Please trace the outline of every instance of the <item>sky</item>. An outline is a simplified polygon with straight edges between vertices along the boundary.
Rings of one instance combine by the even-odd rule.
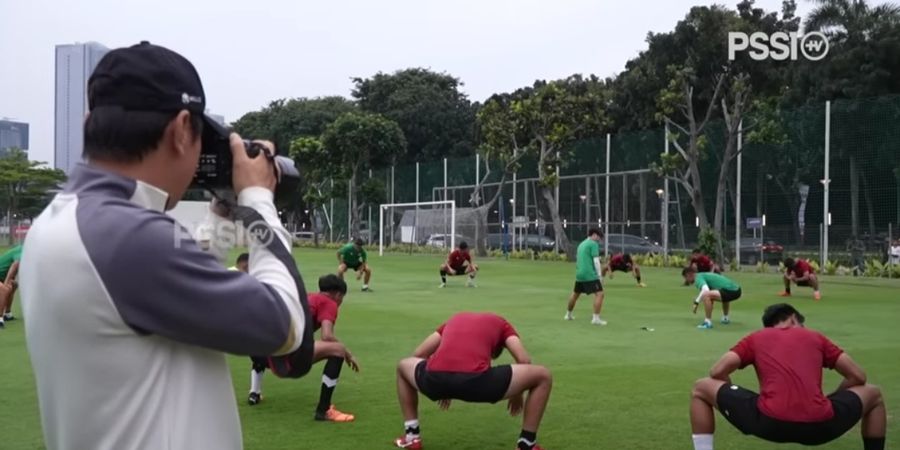
[[[150,0],[0,0],[0,115],[30,123],[30,158],[53,163],[54,49],[56,44],[95,41],[113,49],[146,40],[173,49],[192,61],[202,78],[209,110],[232,122],[247,112],[261,108],[274,99],[334,95],[350,96],[351,78],[421,66],[460,77],[471,100],[482,101],[495,92],[507,92],[532,83],[535,79],[558,79],[576,73],[611,76],[623,70],[626,62],[644,49],[647,32],[669,32],[693,5],[725,4],[734,8],[738,1],[672,0],[475,0],[438,1],[420,0]],[[780,10],[782,0],[757,0],[756,6],[769,10]],[[810,3],[800,0],[799,15],[810,11]]]

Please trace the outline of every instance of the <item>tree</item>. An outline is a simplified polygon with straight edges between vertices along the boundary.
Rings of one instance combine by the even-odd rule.
[[[379,73],[370,78],[353,78],[355,86],[352,93],[362,110],[380,114],[396,122],[402,130],[407,142],[407,151],[399,160],[406,163],[436,160],[444,157],[469,156],[474,153],[475,108],[464,93],[459,90],[463,85],[457,78],[445,73],[438,73],[422,68],[410,68],[389,74]]]
[[[65,175],[61,170],[46,168],[44,162],[29,161],[26,153],[18,149],[11,149],[6,157],[0,158],[0,191],[2,191],[2,199],[7,212],[7,221],[10,227],[9,241],[11,245],[13,240],[12,223],[11,218],[18,214],[24,213],[29,218],[36,216],[49,202],[49,193],[52,189],[56,189],[66,179]]]
[[[578,74],[565,79],[548,82],[538,81],[531,87],[520,89],[511,94],[495,95],[484,105],[485,112],[480,114],[483,132],[488,137],[486,151],[496,156],[502,155],[506,162],[514,164],[527,153],[536,157],[540,188],[545,209],[551,218],[557,243],[570,259],[574,258],[574,249],[570,246],[563,227],[554,191],[559,182],[557,169],[566,158],[576,140],[597,134],[606,126],[607,119],[605,109],[609,101],[609,90],[604,81],[592,76],[586,79]]]
[[[360,177],[364,171],[388,166],[406,150],[406,142],[398,125],[394,122],[378,114],[351,112],[341,116],[325,129],[321,137],[321,147],[316,151],[319,159],[309,160],[309,165],[326,169],[335,176],[341,176],[348,180],[351,205],[351,227],[355,235],[359,237],[360,227],[359,215],[365,202],[377,201],[378,191],[371,186],[360,183]]]

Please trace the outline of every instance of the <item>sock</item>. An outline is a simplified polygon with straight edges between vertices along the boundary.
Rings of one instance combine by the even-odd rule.
[[[694,450],[713,450],[713,434],[692,434],[692,437],[694,446]]]
[[[788,286],[785,290],[786,293],[789,294],[791,293],[791,288],[789,287]]]
[[[323,371],[319,403],[316,411],[319,413],[324,413],[330,408],[333,392],[337,384],[340,373],[344,362],[342,358],[334,357],[328,358]]]
[[[712,324],[712,323],[711,319],[706,318],[705,320],[704,318],[704,323],[711,324]]]
[[[474,279],[476,275],[476,274],[477,273],[473,272],[469,274],[469,278],[472,279]]]
[[[876,438],[868,437],[864,437],[863,440],[864,446],[864,450],[884,450],[885,446],[885,437]]]
[[[409,420],[404,422],[404,427],[406,435],[406,439],[409,440],[419,438],[420,434],[420,430],[419,423],[417,419],[412,419],[414,420]]]
[[[517,442],[517,450],[532,450],[536,443],[536,432],[527,431],[523,429],[521,430],[519,438]]]
[[[7,313],[3,314],[3,319],[9,320],[9,319],[13,318],[13,314],[10,312],[5,312]]]
[[[440,274],[442,281],[442,283],[446,283],[447,279],[446,280],[447,274],[447,272],[441,269]]]
[[[641,278],[642,277],[638,276],[636,278],[637,283],[640,284],[641,282]]]
[[[729,320],[729,316],[727,315],[723,315],[723,320]]]
[[[262,379],[263,372],[258,372],[255,370],[251,370],[251,385],[250,392],[257,393],[261,393]]]
[[[601,318],[599,314],[593,314],[593,320],[600,320]]]

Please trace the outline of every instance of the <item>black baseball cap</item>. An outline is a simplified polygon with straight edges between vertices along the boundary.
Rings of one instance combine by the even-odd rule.
[[[205,129],[227,139],[229,131],[215,120],[205,114],[206,100],[201,80],[195,68],[186,58],[167,48],[143,41],[133,46],[115,49],[107,53],[100,61],[88,81],[88,95],[89,109],[115,107],[133,111],[148,111],[171,112],[186,110],[202,118]]]
[[[781,303],[772,305],[766,308],[762,316],[762,320],[764,327],[772,327],[794,315],[800,324],[805,324],[805,317],[791,305],[786,303]]]

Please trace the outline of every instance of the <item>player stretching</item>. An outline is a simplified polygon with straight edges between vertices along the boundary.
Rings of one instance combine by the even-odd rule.
[[[367,263],[367,256],[362,239],[357,238],[356,240],[343,246],[337,253],[337,257],[339,264],[337,275],[343,280],[344,274],[349,268],[357,272],[356,279],[358,280],[364,275],[362,291],[369,291],[369,283],[371,276],[371,270]]]
[[[694,269],[694,271],[699,273],[710,272],[721,273],[720,268],[706,255],[699,249],[693,249],[690,262],[690,267]]]
[[[610,279],[613,279],[613,272],[617,271],[628,272],[632,272],[636,280],[639,287],[646,287],[646,285],[641,282],[641,274],[639,266],[633,262],[631,255],[626,253],[624,254],[619,253],[611,257],[607,265],[603,268],[602,277],[606,277],[608,273]]]
[[[22,250],[22,245],[17,245],[0,255],[0,330],[5,326],[4,321],[16,320],[12,313],[12,306],[17,288],[17,276]]]
[[[308,294],[308,302],[315,330],[321,329],[321,340],[315,341],[313,363],[326,359],[323,372],[319,403],[316,409],[314,419],[320,421],[349,422],[355,420],[354,416],[337,410],[331,403],[332,396],[345,361],[355,371],[359,371],[358,364],[350,352],[335,336],[334,330],[339,308],[347,291],[346,283],[335,275],[328,275],[318,278],[319,293]],[[262,379],[265,369],[271,361],[265,357],[252,357],[253,367],[251,373],[251,389],[247,400],[251,406],[259,403],[262,399]]]
[[[814,291],[814,299],[818,301],[821,297],[818,280],[816,275],[812,267],[806,260],[800,259],[795,260],[787,257],[784,261],[785,270],[784,279],[785,290],[779,296],[786,297],[791,295],[791,284],[792,282],[799,287],[811,287]]]
[[[412,357],[400,360],[397,370],[398,396],[404,420],[405,434],[393,442],[397,447],[414,450],[423,449],[418,418],[418,392],[439,403],[441,409],[448,410],[452,399],[478,403],[496,403],[507,398],[509,413],[514,417],[524,410],[523,423],[516,450],[542,450],[536,443],[536,434],[552,388],[552,379],[549,369],[533,364],[515,329],[503,318],[495,314],[467,313],[455,314],[421,343]],[[491,360],[498,357],[507,348],[517,364],[491,367]],[[527,390],[527,399],[522,398]]]
[[[600,314],[604,298],[604,294],[601,279],[602,269],[599,256],[600,249],[599,242],[603,237],[602,230],[592,227],[588,232],[588,237],[577,247],[576,272],[576,282],[568,303],[565,320],[574,320],[572,312],[581,293],[594,295],[593,316],[591,323],[595,325],[604,325],[608,323],[600,318]]]
[[[762,320],[765,328],[745,337],[719,360],[710,371],[710,377],[697,380],[693,390],[690,411],[694,450],[713,450],[713,435],[715,428],[714,408],[718,409],[731,424],[743,433],[756,436],[770,442],[803,444],[809,446],[824,444],[840,437],[862,419],[861,433],[865,450],[881,450],[885,449],[886,413],[880,389],[867,383],[864,371],[843,351],[822,334],[804,328],[804,317],[789,304],[777,304],[766,308]],[[754,364],[761,395],[731,383],[730,376],[734,371]],[[836,370],[844,379],[835,392],[826,397],[822,389],[822,367]]]
[[[446,285],[448,275],[468,275],[467,287],[475,287],[475,277],[477,273],[478,266],[472,262],[471,254],[468,250],[468,245],[465,241],[461,241],[456,249],[449,254],[448,259],[444,262],[440,268],[441,283],[439,287],[443,289]]]
[[[699,304],[703,302],[705,310],[705,321],[698,326],[699,329],[709,329],[713,328],[711,320],[714,300],[722,302],[723,315],[721,320],[721,324],[729,324],[730,303],[740,298],[742,293],[739,285],[722,275],[714,273],[697,273],[691,267],[683,268],[682,274],[685,280],[685,284],[694,284],[701,291],[693,303],[693,313],[696,314]]]

